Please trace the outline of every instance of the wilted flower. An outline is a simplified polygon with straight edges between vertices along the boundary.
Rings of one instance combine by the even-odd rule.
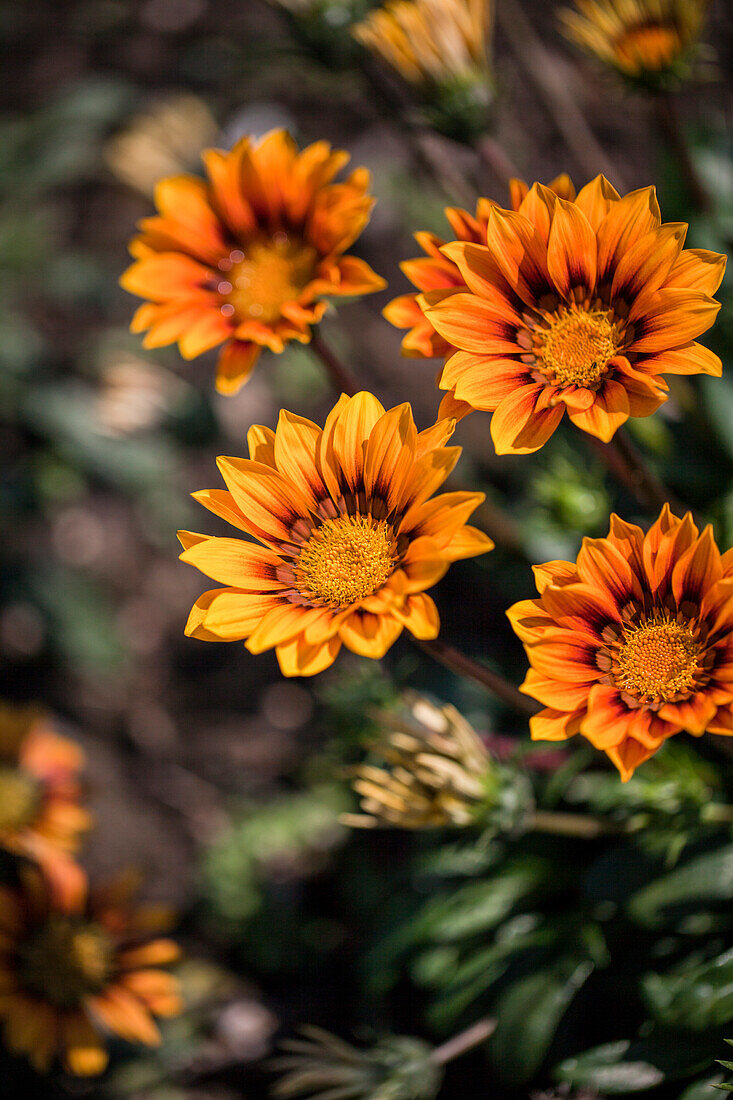
[[[386,762],[386,767],[363,764],[354,769],[353,789],[360,796],[363,815],[343,815],[342,820],[348,825],[370,827],[380,824],[402,828],[422,828],[469,825],[484,810],[494,803],[497,783],[496,768],[483,744],[471,726],[455,708],[449,705],[437,706],[424,697],[407,692],[403,709],[389,712],[383,716],[384,735],[372,747],[372,752]]]
[[[196,96],[184,94],[166,97],[131,119],[123,131],[111,138],[104,148],[103,155],[107,166],[122,182],[148,196],[152,196],[157,182],[167,176],[190,170],[198,163],[201,149],[216,139],[218,127],[206,104]]]
[[[63,876],[64,857],[76,851],[80,837],[91,825],[91,816],[80,804],[82,793],[80,775],[84,762],[83,752],[78,745],[54,732],[47,714],[33,707],[17,707],[0,703],[0,845],[9,851],[33,857],[48,865],[54,863]]]
[[[342,645],[366,657],[380,658],[406,627],[416,638],[435,639],[439,630],[438,611],[426,591],[442,577],[451,562],[491,550],[492,540],[464,522],[483,500],[483,493],[454,492],[431,497],[454,467],[461,449],[444,447],[456,425],[447,419],[418,434],[408,403],[386,412],[376,397],[364,392],[350,398],[343,395],[330,413],[323,430],[304,418],[282,410],[276,432],[258,425],[249,430],[250,459],[220,458],[217,462],[229,490],[206,490],[192,494],[201,504],[254,538],[258,543],[180,532],[184,560],[227,587],[207,591],[195,602],[185,633],[210,642],[246,639],[246,648],[254,654],[275,647],[283,675],[313,675],[332,665]]]
[[[493,0],[392,0],[373,12],[352,31],[362,44],[381,57],[407,81],[418,88],[432,108],[430,120],[438,129],[453,132],[458,137],[471,137],[486,130],[486,113],[492,97],[492,73],[491,42],[493,18]]]
[[[108,1059],[99,1031],[100,1027],[130,1042],[156,1046],[161,1037],[152,1016],[173,1016],[182,1009],[176,979],[160,968],[178,958],[178,947],[170,939],[149,939],[160,923],[160,914],[133,909],[130,902],[131,881],[124,877],[108,887],[89,894],[84,876],[79,877],[77,890],[62,902],[52,896],[44,879],[34,868],[22,867],[19,887],[0,885],[0,1013],[6,1045],[13,1054],[26,1055],[38,1072],[47,1072],[56,1057],[75,1075],[94,1075],[103,1072]]]
[[[624,77],[657,87],[672,78],[684,77],[686,65],[699,39],[709,0],[573,0],[574,7],[561,10],[560,17],[568,38],[588,53],[619,71]]]
[[[312,1100],[430,1100],[437,1096],[443,1077],[443,1068],[431,1059],[432,1048],[421,1040],[413,1037],[393,1036],[382,1039],[372,1049],[360,1050],[329,1033],[313,1026],[304,1026],[301,1030],[304,1038],[284,1041],[281,1046],[288,1053],[272,1062],[272,1069],[286,1071],[284,1076],[273,1086],[272,1095],[279,1098],[306,1097]]]
[[[456,349],[437,332],[418,303],[418,293],[412,292],[393,299],[383,310],[384,317],[396,327],[409,329],[402,342],[402,354],[409,357],[431,358],[448,356]],[[418,231],[414,237],[427,256],[404,261],[399,266],[419,292],[461,287],[466,290],[466,284],[458,265],[440,251],[447,242],[429,231]],[[485,246],[490,212],[495,203],[487,198],[479,198],[474,216],[464,209],[447,207],[444,212],[457,240]],[[562,198],[575,199],[576,192],[568,175],[560,175],[547,186]],[[515,179],[510,182],[510,200],[512,209],[517,210],[529,190],[525,182]]]
[[[344,254],[368,223],[373,200],[367,193],[369,172],[359,167],[342,183],[330,182],[349,160],[348,154],[320,141],[299,152],[292,138],[283,130],[272,131],[257,144],[245,136],[228,153],[212,148],[203,154],[208,180],[185,175],[160,180],[154,192],[159,215],[140,222],[141,233],[129,246],[135,261],[120,279],[123,288],[149,301],[138,309],[131,324],[134,332],[148,331],[143,345],[154,348],[178,342],[182,357],[190,360],[223,343],[219,356],[216,386],[221,393],[232,394],[246,382],[263,347],[281,353],[289,340],[310,341],[312,325],[320,321],[327,307],[324,297],[360,295],[381,289],[386,284],[363,260]]]
[[[428,291],[418,299],[434,329],[456,350],[446,362],[438,385],[450,393],[441,410],[450,416],[461,410],[457,403],[492,412],[491,433],[498,454],[537,451],[552,435],[566,411],[576,427],[606,442],[629,417],[650,416],[667,398],[663,374],[722,374],[721,359],[694,341],[713,324],[720,306],[713,298],[725,270],[725,256],[700,249],[683,249],[687,224],[662,222],[654,187],[642,188],[623,197],[600,175],[569,201],[537,183],[529,190],[516,211],[490,208],[485,245],[455,240],[440,251],[457,265],[466,286]]]
[[[670,737],[684,729],[698,737],[706,732],[733,735],[733,550],[721,555],[709,525],[700,535],[689,513],[681,520],[666,507],[648,533],[612,515],[608,538],[585,539],[576,563],[555,560],[535,569],[539,598],[516,603],[507,614],[524,645],[531,665],[522,690],[547,708],[529,720],[533,739],[559,741],[581,732],[597,749],[605,750],[625,780]]]

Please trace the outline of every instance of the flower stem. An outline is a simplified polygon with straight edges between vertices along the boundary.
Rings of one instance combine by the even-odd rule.
[[[712,211],[713,204],[709,193],[699,174],[697,167],[691,153],[675,97],[663,91],[655,99],[655,110],[657,121],[678,166],[691,201],[697,210],[704,213]]]
[[[486,169],[502,186],[507,189],[512,178],[519,178],[521,174],[500,144],[489,134],[485,134],[475,145],[476,153],[482,167]]]
[[[610,471],[636,498],[643,507],[655,511],[660,511],[664,504],[668,503],[673,510],[681,514],[685,509],[652,470],[641,453],[634,445],[628,435],[623,429],[619,429],[609,443],[604,443],[589,434],[587,437],[592,447]]]
[[[469,657],[459,650],[438,639],[430,641],[421,641],[417,643],[420,647],[437,661],[453,672],[480,684],[508,705],[526,716],[533,716],[542,708],[535,701],[523,695],[514,685],[492,670]]]
[[[434,1065],[443,1066],[479,1045],[492,1035],[496,1027],[496,1019],[486,1017],[451,1038],[431,1052],[430,1060]]]
[[[352,397],[358,390],[358,384],[353,374],[325,342],[317,331],[313,331],[311,338],[311,347],[324,365],[328,378],[338,394],[345,393]]]
[[[502,0],[496,6],[497,21],[520,65],[524,67],[528,81],[533,84],[583,175],[590,178],[602,171],[620,190],[624,189],[618,167],[612,163],[580,110],[560,68],[543,43],[518,0]]]
[[[598,818],[582,814],[553,812],[549,811],[535,811],[529,815],[524,824],[525,831],[533,831],[591,839],[601,836],[622,832],[623,828]]]

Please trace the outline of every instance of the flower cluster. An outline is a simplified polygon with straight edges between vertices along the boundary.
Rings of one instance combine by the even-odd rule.
[[[85,872],[72,858],[92,820],[82,801],[81,772],[85,757],[77,744],[55,732],[50,718],[39,709],[0,704],[0,845],[13,859],[14,878],[0,885],[0,1029],[10,1052],[27,1056],[37,1071],[45,1074],[57,1060],[72,1074],[83,1076],[101,1074],[107,1063],[103,1031],[135,1043],[155,1046],[161,1039],[153,1017],[175,1016],[182,1009],[177,980],[162,968],[179,957],[175,942],[155,936],[171,919],[159,909],[136,908],[132,902],[137,880],[126,874],[102,888],[90,889]]]
[[[446,209],[456,240],[416,234],[425,256],[402,264],[416,291],[395,298],[384,310],[388,320],[405,330],[404,355],[445,358],[438,385],[445,393],[435,425],[418,433],[409,404],[386,410],[370,392],[341,397],[321,427],[284,410],[275,431],[256,425],[249,430],[249,458],[219,458],[226,487],[193,494],[200,503],[249,537],[243,540],[180,532],[184,560],[221,584],[196,600],[185,633],[209,641],[243,640],[251,654],[274,648],[284,675],[314,675],[330,666],[343,646],[366,657],[381,658],[405,628],[419,640],[435,639],[441,623],[428,591],[454,561],[492,549],[491,539],[465,522],[484,497],[480,492],[435,493],[452,471],[461,449],[446,446],[458,419],[475,410],[492,411],[491,431],[497,453],[529,454],[547,442],[566,413],[576,427],[607,443],[629,417],[650,416],[667,398],[666,374],[721,374],[721,360],[696,341],[714,322],[726,259],[717,253],[684,247],[687,225],[663,222],[653,186],[621,196],[602,175],[577,191],[567,175],[547,185],[511,181],[509,210],[481,197],[474,211]],[[677,730],[732,732],[725,666],[730,627],[724,611],[727,575],[709,529],[700,537],[691,519],[677,520],[666,509],[648,535],[614,518],[609,540],[586,542],[576,565],[552,563],[539,569],[541,600],[518,603],[509,616],[528,649],[532,670],[523,690],[550,708],[532,720],[532,736],[557,740],[580,730],[609,755],[625,777]],[[122,284],[155,300],[136,314],[133,328],[150,327],[147,344],[177,341],[190,357],[225,339],[217,386],[229,393],[243,380],[262,344],[280,352],[289,338],[306,339],[325,308],[320,295],[382,285],[362,260],[341,256],[366,223],[370,205],[362,169],[341,186],[329,183],[346,158],[319,142],[299,154],[289,136],[278,130],[256,144],[245,138],[229,153],[207,152],[208,183],[181,176],[158,184],[159,217],[145,220],[132,249],[138,257]],[[384,21],[408,16],[398,4],[372,17],[372,37]],[[370,813],[380,801],[371,785]]]

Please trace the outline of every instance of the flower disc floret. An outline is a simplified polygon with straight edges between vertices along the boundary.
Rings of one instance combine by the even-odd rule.
[[[614,679],[618,687],[643,702],[664,702],[673,697],[688,698],[695,686],[695,674],[699,671],[700,643],[689,623],[679,622],[663,612],[656,612],[651,618],[636,626],[627,627],[619,649]]]
[[[397,560],[395,540],[391,526],[384,521],[361,515],[346,515],[333,520],[327,520],[315,530],[299,555],[295,569],[296,586],[302,595],[314,601],[341,608],[347,607],[373,594],[385,583],[392,573]]]
[[[55,915],[32,934],[19,951],[21,980],[29,993],[62,1008],[74,1008],[82,1004],[86,996],[98,993],[103,989],[110,975],[113,959],[113,944],[102,926],[76,918]]]
[[[582,311],[575,309],[567,312],[562,311],[560,315],[549,322],[548,327],[535,330],[533,347],[536,355],[538,369],[548,382],[562,388],[569,386],[581,387],[596,391],[604,378],[618,349],[618,332],[606,311]]]

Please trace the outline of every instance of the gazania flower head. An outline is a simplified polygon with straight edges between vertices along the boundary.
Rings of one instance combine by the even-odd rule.
[[[522,689],[547,708],[530,720],[533,739],[561,741],[579,732],[611,758],[625,780],[670,737],[684,729],[698,737],[706,732],[733,735],[733,550],[721,555],[709,526],[700,534],[689,513],[680,520],[666,506],[647,534],[613,515],[607,538],[585,539],[576,562],[556,561],[535,568],[539,598],[518,602],[507,612],[514,629],[523,641],[531,667]]]
[[[301,1029],[301,1038],[283,1041],[281,1046],[284,1053],[271,1062],[271,1069],[284,1071],[284,1075],[272,1088],[272,1096],[280,1099],[298,1097],[310,1100],[334,1100],[335,1096],[349,1097],[353,1100],[435,1100],[442,1082],[443,1070],[431,1056],[431,1048],[421,1040],[408,1036],[386,1036],[369,1049],[360,1049],[317,1027],[304,1025]]]
[[[699,39],[708,6],[708,0],[573,0],[574,6],[561,11],[560,16],[567,37],[582,49],[605,64],[614,68],[628,79],[655,88],[661,87],[686,75],[689,60]]]
[[[169,939],[149,939],[157,920],[152,911],[135,910],[130,901],[131,881],[125,877],[106,889],[89,893],[85,878],[80,876],[75,894],[61,902],[51,894],[43,876],[31,867],[22,867],[19,886],[0,885],[0,1017],[8,1050],[17,1055],[26,1055],[38,1072],[47,1073],[56,1058],[73,1074],[87,1076],[103,1072],[108,1060],[100,1030],[108,1031],[128,1041],[153,1046],[161,1039],[152,1016],[174,1016],[181,1010],[177,981],[161,968],[178,957],[178,946]]]
[[[498,454],[537,451],[553,433],[566,411],[576,427],[607,442],[629,417],[650,416],[667,398],[664,374],[721,374],[720,359],[695,340],[712,325],[720,306],[713,298],[725,270],[725,256],[684,246],[686,223],[663,223],[653,186],[622,196],[600,175],[570,201],[535,183],[515,210],[490,208],[485,245],[455,240],[440,251],[457,265],[466,286],[427,291],[418,300],[434,328],[456,351],[447,359],[438,385],[450,394],[441,411],[449,416],[467,408],[492,411],[491,433]]]
[[[208,641],[246,640],[246,649],[255,654],[274,647],[284,675],[314,675],[332,664],[342,645],[362,655],[378,659],[390,648],[405,626],[416,638],[436,638],[439,628],[438,612],[426,591],[441,578],[452,561],[491,550],[492,540],[464,523],[484,497],[482,493],[452,492],[433,497],[456,463],[461,449],[444,447],[455,425],[447,419],[418,434],[409,404],[386,411],[375,397],[363,392],[351,398],[343,395],[327,418],[323,431],[310,421],[283,410],[275,432],[257,425],[248,432],[250,459],[221,458],[217,461],[228,490],[207,490],[192,494],[200,503],[258,541],[252,542],[180,532],[184,560],[225,586],[203,593],[193,608],[185,633]]]
[[[385,284],[362,259],[345,254],[366,226],[374,200],[368,195],[369,173],[362,167],[352,172],[344,182],[332,183],[350,157],[320,141],[299,152],[291,136],[277,129],[257,143],[243,137],[229,153],[211,148],[203,154],[208,179],[182,175],[159,181],[154,193],[159,214],[140,223],[141,233],[130,244],[135,261],[121,277],[121,286],[148,301],[133,316],[132,331],[146,332],[145,347],[159,347],[177,342],[182,355],[189,360],[223,343],[218,361],[217,390],[231,395],[246,382],[263,347],[281,353],[289,340],[310,341],[311,326],[321,319],[327,307],[324,297],[356,295],[380,290]]]
[[[389,826],[414,829],[470,824],[480,807],[489,800],[492,761],[482,742],[466,719],[452,705],[437,706],[424,697],[408,694],[405,698],[405,708],[383,716],[384,734],[372,747],[373,754],[385,761],[386,767],[364,764],[354,768],[353,789],[360,796],[363,815],[342,815],[346,824],[359,827]]]
[[[454,350],[449,342],[438,333],[418,303],[419,293],[411,292],[393,299],[383,310],[384,317],[397,328],[409,329],[402,342],[402,355],[409,357],[428,358],[447,357]],[[467,287],[459,267],[441,251],[446,241],[430,232],[418,231],[414,237],[426,256],[404,261],[399,266],[418,292]],[[495,204],[491,199],[479,198],[474,215],[461,208],[445,207],[445,214],[456,240],[485,245],[490,211]],[[568,175],[560,175],[547,186],[563,198],[574,199],[576,191]],[[516,211],[529,190],[525,182],[514,179],[510,185],[510,202]]]
[[[76,852],[81,834],[91,826],[91,816],[80,804],[82,793],[80,775],[84,762],[83,752],[77,744],[57,734],[45,713],[33,707],[16,707],[0,703],[0,846],[15,853],[25,854],[44,861],[57,861],[60,855]]]
[[[487,109],[493,96],[491,45],[493,18],[493,0],[392,0],[373,11],[352,31],[359,41],[380,57],[410,84],[416,87],[430,106],[430,121],[437,128],[459,138],[475,136],[485,130]]]

